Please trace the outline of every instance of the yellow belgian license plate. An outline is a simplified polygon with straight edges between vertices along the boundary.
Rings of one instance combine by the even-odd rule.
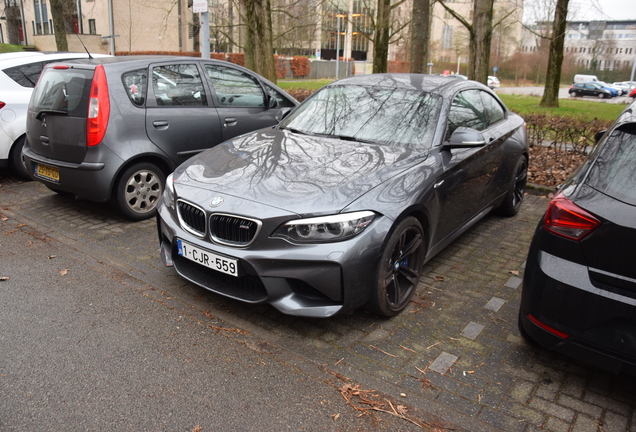
[[[60,178],[59,174],[59,170],[56,168],[41,164],[36,164],[36,168],[35,170],[36,174],[49,179],[59,182]]]

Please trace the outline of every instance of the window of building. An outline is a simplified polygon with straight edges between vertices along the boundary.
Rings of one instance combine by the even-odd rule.
[[[50,28],[46,0],[34,0],[35,19],[34,28],[34,34],[40,35],[43,34],[50,34],[52,33]]]
[[[441,49],[443,50],[447,50],[452,49],[453,31],[453,26],[451,26],[444,24],[442,30]]]
[[[88,20],[89,28],[89,34],[93,35],[97,34],[96,29],[96,23],[95,19],[90,19]]]

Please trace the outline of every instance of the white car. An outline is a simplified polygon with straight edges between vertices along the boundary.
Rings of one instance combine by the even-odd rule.
[[[12,168],[16,173],[25,178],[29,177],[22,159],[21,153],[25,138],[27,109],[33,88],[44,66],[49,63],[62,60],[88,58],[88,53],[57,52],[53,53],[29,52],[0,54],[0,168]],[[105,57],[105,54],[90,54],[94,57]]]
[[[488,76],[487,84],[489,88],[493,89],[498,88],[500,87],[500,83],[499,79],[495,76]]]

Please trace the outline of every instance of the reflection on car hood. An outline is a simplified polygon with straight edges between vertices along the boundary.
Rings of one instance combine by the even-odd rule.
[[[364,144],[332,138],[301,135],[285,130],[268,129],[243,136],[201,153],[179,167],[175,173],[176,183],[186,184],[269,205],[292,212],[305,215],[327,214],[340,211],[353,201],[373,188],[426,158],[427,151],[373,144]]]

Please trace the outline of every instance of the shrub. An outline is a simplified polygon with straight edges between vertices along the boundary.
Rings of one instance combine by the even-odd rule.
[[[305,77],[309,75],[310,71],[310,63],[308,57],[292,57],[290,63],[292,72],[294,77]]]
[[[408,73],[409,71],[410,66],[410,62],[402,61],[389,61],[388,64],[388,72],[391,73]]]
[[[227,60],[232,63],[237,64],[241,66],[245,66],[245,58],[244,53],[229,53],[228,56]]]
[[[285,78],[287,75],[289,71],[287,59],[285,56],[275,55],[274,54],[275,67],[276,75],[277,79]]]
[[[300,102],[304,101],[306,99],[313,94],[314,91],[305,89],[291,88],[286,91],[286,92]]]

